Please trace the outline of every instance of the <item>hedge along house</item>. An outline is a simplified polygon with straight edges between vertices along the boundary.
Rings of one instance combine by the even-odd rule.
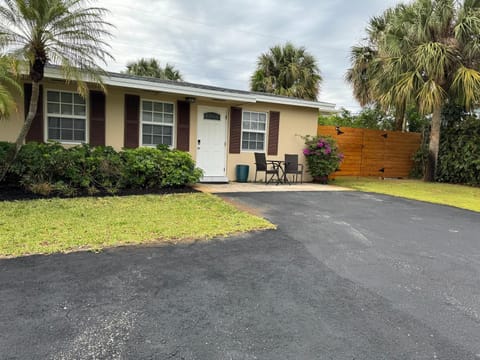
[[[92,89],[84,100],[77,92],[75,84],[65,82],[59,68],[47,67],[41,87],[38,111],[27,136],[27,141],[45,142],[51,140],[67,145],[89,143],[94,146],[107,145],[116,149],[165,144],[173,148],[189,152],[204,171],[203,182],[223,182],[235,180],[235,168],[237,164],[246,164],[254,168],[254,152],[265,152],[268,158],[281,160],[286,153],[299,154],[302,163],[303,135],[316,135],[318,114],[335,112],[335,104],[311,101],[262,93],[256,93],[188,83],[162,80],[108,72],[104,79],[107,93]],[[24,99],[17,99],[18,110],[10,119],[0,122],[0,141],[14,141],[20,130],[31,97],[31,84],[24,82]],[[254,171],[250,171],[250,181],[253,177]]]

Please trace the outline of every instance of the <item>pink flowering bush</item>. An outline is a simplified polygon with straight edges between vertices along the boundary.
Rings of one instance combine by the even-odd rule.
[[[305,155],[308,166],[308,171],[314,179],[321,178],[327,178],[332,173],[338,170],[341,162],[344,157],[342,153],[340,153],[336,142],[331,136],[310,136],[308,135],[303,138],[306,146],[303,150],[303,154]]]

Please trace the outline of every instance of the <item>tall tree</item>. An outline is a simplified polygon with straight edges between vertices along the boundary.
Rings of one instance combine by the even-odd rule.
[[[380,100],[382,92],[388,83],[386,77],[389,74],[382,72],[383,61],[385,56],[388,56],[388,43],[392,37],[402,38],[404,34],[398,31],[392,31],[392,22],[397,14],[405,7],[401,4],[394,8],[388,9],[381,15],[371,18],[366,29],[367,36],[361,45],[352,47],[350,55],[350,60],[352,67],[348,69],[345,77],[348,83],[352,84],[354,96],[362,107],[368,105],[381,105]],[[403,130],[405,125],[405,114],[407,104],[403,101],[395,103],[383,104],[384,110],[394,113],[395,117],[395,124],[394,129],[398,131]]]
[[[160,64],[157,60],[153,58],[149,59],[142,58],[137,61],[128,63],[126,69],[125,73],[139,76],[152,77],[166,80],[181,81],[183,80],[183,76],[181,75],[180,71],[176,69],[172,64],[167,63],[163,69]]]
[[[480,0],[474,0],[417,0],[406,5],[401,5],[391,9],[392,13],[378,47],[375,70],[370,83],[376,96],[376,100],[384,106],[398,106],[402,104],[415,104],[422,114],[432,114],[429,144],[429,152],[425,181],[433,181],[435,177],[439,148],[441,117],[442,107],[449,103],[456,103],[468,109],[480,103]]]
[[[469,109],[479,104],[480,94],[480,0],[466,0],[462,3],[454,0],[418,0],[406,6],[396,15],[391,31],[405,34],[403,38],[395,37],[389,42],[389,57],[386,57],[383,69],[384,74],[394,74],[394,81],[390,82],[381,99],[385,103],[396,103],[400,102],[415,103],[423,114],[432,114],[427,166],[425,177],[425,181],[433,181],[435,177],[439,150],[442,108],[449,103],[456,103]]]
[[[257,63],[257,67],[251,78],[251,90],[295,97],[310,100],[316,100],[318,95],[320,86],[322,79],[316,60],[312,55],[308,53],[304,47],[296,47],[291,43],[287,42],[284,46],[278,45],[269,49],[269,51],[259,56]]]
[[[85,0],[4,0],[4,4],[0,5],[0,48],[4,49],[15,58],[25,61],[28,65],[28,75],[32,83],[32,93],[26,119],[15,143],[14,151],[8,161],[12,163],[24,142],[36,113],[38,105],[40,83],[44,77],[45,66],[50,63],[59,65],[66,79],[76,80],[79,93],[85,96],[88,90],[85,81],[99,83],[103,88],[101,76],[104,72],[97,62],[102,62],[106,64],[106,58],[112,58],[108,51],[108,45],[104,38],[110,36],[109,28],[112,26],[104,20],[104,16],[108,14],[108,10],[98,7],[88,7]],[[0,181],[8,169],[8,165],[0,176]]]

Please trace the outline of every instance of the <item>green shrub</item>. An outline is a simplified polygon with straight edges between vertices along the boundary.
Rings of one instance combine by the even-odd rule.
[[[66,166],[62,175],[61,179],[70,187],[83,190],[92,193],[96,193],[95,189],[106,191],[110,193],[114,193],[118,191],[121,185],[123,164],[121,157],[112,147],[105,147],[103,146],[95,147],[85,144],[80,146],[76,146],[65,150],[64,153]]]
[[[423,178],[426,168],[428,156],[428,144],[424,137],[420,146],[413,156],[412,161],[413,159],[413,166],[411,170],[409,175],[411,178],[418,179]]]
[[[0,164],[4,165],[3,164],[9,151],[11,151],[13,148],[13,143],[5,142],[0,141]]]
[[[441,182],[470,184],[471,185],[480,185],[480,120],[476,118],[470,117],[464,120],[442,129],[438,164],[437,171],[437,180]]]
[[[147,148],[130,149],[117,152],[111,147],[83,145],[66,148],[57,143],[29,143],[23,146],[16,160],[9,170],[9,179],[14,178],[16,184],[32,192],[43,195],[55,193],[72,196],[78,193],[95,194],[99,192],[115,193],[124,188],[143,189],[182,186],[197,182],[202,175],[201,170],[197,168],[189,153],[175,150]],[[0,165],[4,160],[6,155],[13,145],[8,143],[0,143]]]
[[[13,143],[5,142],[0,142],[0,173],[1,173],[6,165],[6,160],[8,155],[12,150],[13,152],[14,145]],[[18,177],[14,177],[14,174],[10,173],[7,173],[7,175],[2,182],[7,183],[13,183],[18,182]]]
[[[157,149],[144,147],[143,148],[129,149],[124,150],[121,154],[124,163],[123,172],[123,185],[128,188],[153,188],[160,187],[162,173],[160,167],[160,163],[162,151]]]
[[[443,111],[442,126],[438,162],[436,172],[436,181],[443,182],[476,185],[480,185],[480,121],[477,117],[454,108],[450,107]],[[414,165],[411,175],[415,177],[422,177],[424,173],[428,154],[428,144],[429,134],[428,129],[423,135],[423,143],[421,147],[413,157]]]
[[[27,188],[35,184],[47,183],[52,184],[59,181],[66,165],[64,154],[65,150],[60,144],[52,143],[47,144],[31,142],[22,147],[15,161],[8,172],[15,174],[20,180],[21,185]]]
[[[122,151],[122,157],[125,165],[123,170],[124,186],[132,188],[155,188],[180,186],[193,183],[198,181],[202,175],[201,169],[195,168],[195,164],[189,153],[175,150],[148,148],[136,148]]]
[[[162,174],[161,187],[173,187],[198,182],[203,173],[199,168],[195,168],[195,163],[189,153],[176,150],[171,151],[165,151],[162,153],[160,165]]]

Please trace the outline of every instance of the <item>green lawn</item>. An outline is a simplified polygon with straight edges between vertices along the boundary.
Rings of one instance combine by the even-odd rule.
[[[389,179],[383,180],[376,178],[338,177],[331,184],[346,187],[362,191],[379,193],[434,203],[447,205],[470,210],[480,212],[480,188],[467,186],[438,183],[426,183],[420,180],[407,180]]]
[[[214,195],[200,193],[190,194],[156,195],[96,198],[52,199],[5,202],[0,202],[0,256],[8,257],[32,254],[43,254],[74,251],[84,249],[98,250],[102,248],[127,244],[139,244],[186,241],[209,238],[247,231],[274,228],[268,221],[237,209]]]

